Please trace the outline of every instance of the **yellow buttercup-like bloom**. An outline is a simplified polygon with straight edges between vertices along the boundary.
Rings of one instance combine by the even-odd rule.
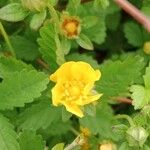
[[[76,62],[70,61],[72,62],[67,62],[62,65],[55,73],[50,76],[50,80],[51,80],[56,83],[55,87],[52,90],[52,101],[53,105],[57,106],[60,105],[64,105],[68,111],[80,117],[83,117],[83,113],[80,107],[93,102],[99,99],[102,95],[103,94],[98,94],[94,89],[93,90],[95,81],[99,80],[101,75],[100,71],[99,70],[95,70],[87,63],[79,61],[80,62]]]

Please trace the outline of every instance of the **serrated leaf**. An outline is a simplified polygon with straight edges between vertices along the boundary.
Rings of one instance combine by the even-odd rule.
[[[109,5],[109,0],[94,0],[94,6],[96,9],[100,9],[101,8],[106,9]]]
[[[13,46],[15,52],[17,56],[17,58],[23,59],[28,61],[32,61],[37,58],[40,54],[38,50],[38,45],[32,41],[22,36],[16,35],[18,36],[11,36],[11,38],[10,39]]]
[[[82,19],[82,20],[84,28],[88,29],[88,28],[92,27],[98,23],[98,20],[99,18],[95,16],[87,16]]]
[[[15,22],[23,20],[28,14],[28,12],[25,8],[24,9],[20,3],[11,3],[13,4],[9,4],[5,6],[0,9],[0,19],[8,21]]]
[[[58,143],[60,144],[56,144],[51,150],[64,150],[64,143]]]
[[[14,59],[16,58],[7,57],[9,58],[5,57],[0,57],[0,77],[2,77],[4,79],[7,75],[15,72],[19,72],[24,69],[28,70],[29,71],[35,69],[30,65],[28,65],[23,62],[19,60]]]
[[[139,85],[132,85],[130,89],[130,90],[132,93],[131,97],[132,97],[133,101],[132,105],[133,104],[135,109],[139,109],[150,103],[150,66],[146,68],[146,72],[144,76],[143,75],[144,81],[145,86]]]
[[[138,47],[142,46],[144,41],[143,40],[143,36],[141,27],[137,24],[133,22],[127,22],[124,27],[125,38],[126,37],[128,41],[128,43],[129,43],[134,46],[137,47]]]
[[[75,53],[71,53],[73,54],[70,54],[66,56],[68,58],[65,58],[69,61],[83,61],[89,63],[92,67],[96,68],[100,67],[99,66],[96,60],[94,58],[93,59],[91,55],[83,54]]]
[[[84,34],[80,34],[80,35],[76,40],[77,43],[83,48],[89,50],[93,50],[94,48],[92,43],[89,38],[85,35]]]
[[[102,74],[102,75],[101,79],[97,82],[96,87],[97,87],[97,91],[99,91],[102,93],[104,93],[103,98],[110,99],[111,97],[120,96],[127,96],[125,95],[129,92],[128,91],[129,86],[136,82],[136,81],[141,79],[141,72],[144,66],[144,62],[142,57],[138,56],[136,56],[133,58],[132,56],[128,56],[124,61],[109,61],[103,64],[100,69]]]
[[[45,142],[43,140],[41,135],[35,135],[37,134],[33,131],[24,130],[22,133],[21,132],[18,139],[20,146],[20,150],[44,150],[45,144]]]
[[[96,114],[93,118],[93,116],[87,116],[87,115],[84,117],[80,119],[80,123],[83,127],[87,127],[90,131],[91,133],[95,134],[99,133],[101,137],[106,138],[113,138],[112,125],[114,121],[113,120],[112,115],[112,111],[110,107],[106,104],[104,104],[100,103],[97,107]],[[118,137],[113,137],[116,138]]]
[[[90,38],[88,39],[92,39],[90,40],[96,43],[99,44],[100,44],[104,42],[105,41],[106,33],[106,28],[105,23],[102,17],[100,20],[99,18],[99,20],[96,25],[95,25],[90,28],[89,28],[83,32]]]
[[[31,20],[30,23],[30,28],[34,30],[38,30],[39,28],[43,23],[46,17],[46,11],[44,11],[37,14],[34,14],[34,15]]]
[[[56,122],[56,120],[61,119],[61,110],[59,108],[51,106],[50,101],[48,100],[45,101],[43,98],[40,103],[32,105],[32,106],[26,109],[19,115],[18,120],[18,125],[20,129],[31,129],[33,130],[42,129],[40,128],[44,129],[48,127],[52,122]]]
[[[47,62],[52,70],[56,70],[58,67],[56,60],[56,44],[54,38],[56,33],[55,32],[54,28],[52,24],[47,25],[43,26],[40,30],[40,36],[41,36],[38,40],[39,46],[40,44],[40,51],[42,55],[44,60]]]
[[[29,103],[33,101],[34,99],[39,97],[40,96],[42,91],[45,90],[49,81],[47,77],[44,73],[38,72],[34,70],[29,71],[27,70],[23,70],[20,72],[15,72],[11,74],[10,74],[6,77],[5,78],[0,85],[0,100],[1,98],[0,105],[0,109],[4,110],[5,109],[11,109],[14,107],[20,107],[24,106],[25,103]]]
[[[0,114],[0,150],[20,150],[19,145],[16,139],[17,137],[17,135],[13,129],[13,125],[10,124],[7,119]]]

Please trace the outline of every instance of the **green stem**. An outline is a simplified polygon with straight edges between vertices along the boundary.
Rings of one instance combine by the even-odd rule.
[[[47,6],[49,9],[50,13],[55,25],[55,30],[58,34],[59,24],[59,18],[56,11],[52,5],[48,3]]]
[[[76,129],[72,128],[70,130],[77,136],[80,134]]]
[[[64,53],[61,47],[61,45],[59,37],[59,18],[56,11],[52,5],[48,3],[47,6],[49,9],[49,11],[53,20],[54,24],[54,26],[56,34],[54,38],[56,43],[57,50],[56,51],[57,59],[57,63],[60,65],[64,63],[65,62]]]
[[[84,138],[83,139],[82,135],[78,135],[76,139],[63,150],[73,150],[75,147],[80,146],[85,143]]]
[[[125,119],[129,122],[130,126],[134,126],[134,123],[132,119],[127,115],[122,115],[120,114],[115,117],[118,119]]]
[[[9,49],[13,56],[16,56],[14,51],[13,46],[12,46],[8,36],[1,22],[0,23],[0,31],[2,35],[3,36],[6,43]]]

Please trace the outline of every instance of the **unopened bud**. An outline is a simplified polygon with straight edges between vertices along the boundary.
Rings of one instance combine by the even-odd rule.
[[[126,134],[127,132],[127,140],[129,144],[129,146],[141,146],[141,148],[146,141],[148,136],[148,132],[142,127],[131,127],[127,130]]]

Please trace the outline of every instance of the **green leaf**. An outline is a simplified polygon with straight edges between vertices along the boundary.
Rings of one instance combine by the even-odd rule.
[[[100,9],[101,8],[106,9],[109,5],[109,0],[94,0],[94,6],[96,9]]]
[[[69,52],[71,48],[71,44],[70,40],[66,39],[68,38],[63,38],[61,41],[61,48],[64,52],[64,53],[66,56]]]
[[[15,36],[11,36],[10,40],[11,40],[12,45],[18,58],[23,59],[28,61],[32,61],[37,58],[40,54],[39,55],[38,47],[37,43],[35,43],[32,41],[22,36],[17,35]]]
[[[64,150],[64,143],[58,143],[60,144],[56,144],[51,150]]]
[[[74,15],[78,14],[77,13],[77,11],[80,5],[81,1],[82,0],[70,0],[72,1],[68,1],[67,10],[69,13],[69,14]]]
[[[88,28],[92,27],[98,23],[98,20],[99,18],[95,16],[87,16],[83,18],[82,21],[84,28],[88,29]]]
[[[141,11],[142,9],[142,13],[143,11],[150,19],[150,3],[148,4],[143,5]]]
[[[87,127],[91,132],[91,133],[96,134],[98,133],[102,138],[114,138],[114,139],[118,137],[116,136],[115,138],[112,131],[112,125],[114,122],[111,108],[106,104],[98,102],[100,103],[97,107],[96,114],[93,118],[93,116],[89,116],[87,115],[80,119],[80,123],[83,127]]]
[[[47,25],[43,26],[40,30],[40,36],[41,36],[38,40],[38,42],[40,46],[40,51],[42,55],[44,60],[48,63],[52,71],[56,70],[58,67],[56,60],[56,44],[54,38],[56,33],[55,32],[54,28],[52,24]]]
[[[51,106],[50,101],[47,99],[42,99],[40,103],[32,105],[32,106],[26,109],[19,115],[18,120],[18,125],[20,129],[31,129],[33,130],[42,129],[40,128],[44,129],[48,127],[52,122],[56,122],[59,119],[61,119],[61,110],[59,108]]]
[[[44,12],[41,12],[37,14],[35,14],[32,18],[30,22],[30,28],[34,30],[38,30],[39,28],[43,23],[46,17],[46,11],[42,11]]]
[[[22,60],[17,60],[14,58],[10,57],[6,58],[8,57],[0,57],[0,77],[4,78],[3,79],[9,75],[7,74],[11,74],[15,72],[19,72],[23,70],[24,69],[28,70],[29,71],[35,69],[30,65],[28,65],[21,61]]]
[[[96,85],[97,89],[100,93],[104,93],[103,97],[101,98],[110,99],[111,97],[120,96],[127,96],[125,95],[129,92],[128,91],[129,86],[136,82],[136,81],[141,80],[141,72],[144,66],[144,62],[142,57],[138,56],[132,57],[133,56],[129,56],[123,61],[119,61],[121,60],[115,61],[106,61],[100,68],[102,75],[101,79],[98,81]]]
[[[7,118],[3,117],[0,113],[0,150],[20,150],[19,145],[16,139],[17,137],[17,135],[13,129],[13,125],[8,122]]]
[[[133,101],[132,105],[133,104],[135,109],[139,109],[150,103],[150,66],[146,68],[146,72],[144,76],[143,75],[144,81],[145,86],[139,85],[132,85],[130,89],[130,90],[132,93],[131,97],[132,97]]]
[[[99,66],[96,60],[94,58],[93,59],[91,55],[84,54],[74,53],[73,53],[68,55],[67,54],[66,59],[69,61],[83,61],[89,63],[92,67],[96,69],[96,68],[100,67]]]
[[[79,38],[76,39],[76,42],[83,48],[89,50],[93,50],[94,48],[92,43],[89,38],[85,35],[84,34],[80,34]]]
[[[128,143],[127,142],[123,142],[119,148],[118,150],[137,150],[132,147],[129,147]]]
[[[35,135],[37,134],[33,131],[24,130],[22,133],[21,132],[18,139],[20,146],[20,150],[44,150],[45,144],[45,142],[43,140],[41,135]]]
[[[69,113],[71,112],[66,111],[65,107],[62,107],[62,121],[66,122],[67,121],[72,117],[72,113]]]
[[[89,28],[83,32],[89,37],[90,40],[98,44],[100,44],[104,42],[105,41],[106,33],[106,28],[105,23],[103,18],[102,17],[100,18],[99,19],[96,25],[95,25],[90,28]]]
[[[25,8],[24,9],[20,3],[11,3],[13,4],[9,4],[5,6],[0,9],[0,19],[8,21],[15,22],[23,20],[28,14],[28,12]]]
[[[129,43],[134,46],[137,47],[141,47],[142,46],[144,41],[143,40],[143,36],[141,27],[137,24],[133,22],[127,22],[124,27],[125,38],[126,37],[128,41],[128,43]]]
[[[33,101],[34,99],[39,97],[40,96],[42,91],[45,90],[49,81],[47,77],[44,73],[35,71],[36,70],[23,70],[20,72],[15,72],[11,74],[10,74],[6,77],[5,78],[0,85],[0,98],[1,100],[0,105],[0,109],[11,109],[14,107],[23,107],[25,103],[29,103]]]

